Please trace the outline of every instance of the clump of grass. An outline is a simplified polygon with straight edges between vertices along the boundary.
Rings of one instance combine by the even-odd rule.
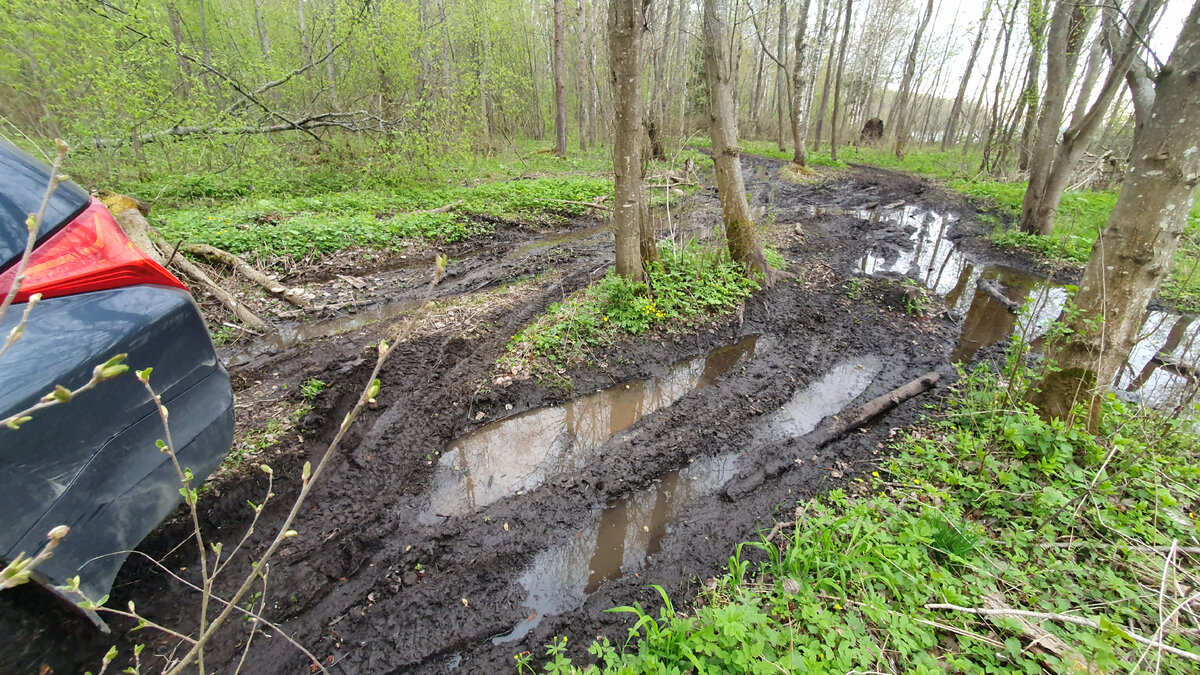
[[[516,371],[527,369],[538,371],[538,363],[553,370],[584,363],[591,351],[625,336],[641,336],[654,327],[669,331],[695,327],[700,323],[729,312],[758,288],[757,281],[746,276],[741,266],[730,261],[724,252],[693,243],[675,252],[665,247],[660,250],[660,261],[648,267],[649,284],[630,281],[611,269],[605,277],[561,302],[552,304],[539,319],[513,336],[501,365]]]
[[[784,539],[739,545],[725,573],[688,614],[677,614],[665,594],[659,615],[638,607],[617,608],[636,617],[624,644],[597,641],[588,649],[598,663],[575,672],[919,672],[1128,672],[1145,656],[1163,673],[1195,673],[1195,662],[1131,641],[1131,632],[1198,655],[1195,616],[1162,625],[1161,617],[1183,603],[1200,583],[1196,558],[1179,550],[1200,543],[1199,440],[1188,422],[1107,397],[1097,435],[1069,422],[1044,422],[1030,406],[1010,397],[1011,381],[1027,382],[1029,377],[1016,357],[1003,377],[984,368],[964,373],[940,411],[896,441],[896,456],[877,471],[825,496],[802,504]],[[937,604],[976,608],[996,606],[1090,620],[1090,627],[1050,619],[1036,622],[1066,645],[1066,651],[1040,648],[1044,641],[1011,617],[986,617],[930,606]],[[549,651],[547,667],[574,668],[564,651]],[[760,551],[752,563],[747,548]]]

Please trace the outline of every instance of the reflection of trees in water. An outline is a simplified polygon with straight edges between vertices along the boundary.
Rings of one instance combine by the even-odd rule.
[[[820,379],[799,391],[774,416],[774,422],[771,426],[771,435],[776,438],[797,437],[812,431],[823,418],[836,413],[865,391],[881,368],[879,358],[870,357],[857,360],[843,362],[833,367]]]
[[[535,487],[551,476],[579,470],[607,440],[635,424],[648,414],[670,405],[697,388],[711,385],[715,379],[753,351],[758,336],[748,336],[737,343],[679,363],[662,377],[628,382],[556,407],[537,410],[490,424],[454,443],[439,462],[431,505],[423,518],[428,523],[436,514],[451,515],[467,512],[492,503],[518,491]]]

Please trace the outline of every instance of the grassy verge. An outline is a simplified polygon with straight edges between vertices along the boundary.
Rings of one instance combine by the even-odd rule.
[[[568,367],[592,363],[593,352],[625,336],[640,336],[653,328],[668,331],[694,328],[701,322],[733,311],[742,300],[758,289],[758,284],[744,273],[741,266],[730,261],[725,251],[693,243],[677,251],[665,246],[660,249],[660,261],[648,267],[649,284],[628,281],[611,270],[604,278],[549,308],[538,320],[513,336],[499,366],[510,372],[542,376],[559,374]]]
[[[663,593],[665,608],[655,616],[636,606],[614,609],[636,616],[629,640],[619,645],[600,640],[589,647],[598,663],[585,669],[570,664],[561,639],[547,648],[547,671],[596,673],[959,672],[969,673],[1130,672],[1135,666],[1166,673],[1195,673],[1198,664],[1131,641],[1130,634],[1163,639],[1168,645],[1200,654],[1193,637],[1199,624],[1193,610],[1180,610],[1159,635],[1160,624],[1200,585],[1199,557],[1192,553],[1200,540],[1196,511],[1200,510],[1198,439],[1180,421],[1108,400],[1100,434],[1093,436],[1081,428],[1046,423],[1007,394],[1022,383],[1020,374],[1004,379],[983,369],[964,375],[944,409],[897,443],[897,456],[870,478],[875,495],[854,497],[841,490],[801,505],[782,540],[746,542],[731,556],[727,573],[698,598],[694,612],[677,613]],[[1007,608],[1088,619],[1095,627],[1003,616],[985,617],[927,606],[936,602],[970,608]],[[530,672],[531,657],[518,657],[518,669]],[[756,549],[763,562],[749,563],[749,549]]]

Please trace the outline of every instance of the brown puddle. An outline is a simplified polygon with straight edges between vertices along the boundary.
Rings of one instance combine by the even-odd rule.
[[[684,468],[661,475],[654,484],[626,498],[613,501],[568,543],[543,551],[517,580],[527,592],[524,606],[531,613],[509,633],[494,638],[493,643],[498,644],[522,638],[546,616],[560,614],[578,608],[603,582],[642,571],[649,557],[660,551],[661,540],[684,507],[698,497],[714,493],[739,472],[741,455],[729,453],[724,455],[696,459]],[[768,422],[772,434],[778,437],[801,436],[816,428],[822,419],[835,414],[865,391],[881,368],[878,357],[869,356],[840,363],[818,380],[795,394]]]
[[[581,469],[603,443],[656,410],[669,405],[693,391],[714,385],[717,378],[767,346],[767,339],[751,334],[732,344],[674,364],[665,376],[626,382],[558,406],[538,409],[496,421],[450,443],[440,458],[433,481],[434,486],[430,504],[420,517],[422,523],[433,524],[441,517],[465,514],[521,491],[533,489],[552,476]]]
[[[958,315],[964,317],[960,338],[951,360],[967,362],[981,349],[1017,335],[1036,348],[1060,313],[1068,297],[1065,288],[1038,277],[997,266],[980,264],[959,251],[948,235],[955,218],[909,207],[891,210],[853,211],[813,207],[814,214],[852,215],[873,222],[889,222],[908,230],[909,247],[901,248],[882,243],[871,246],[855,267],[865,275],[895,274],[912,278],[939,297]],[[1123,397],[1159,408],[1174,408],[1192,401],[1197,394],[1197,365],[1200,361],[1200,324],[1191,317],[1150,310],[1146,316],[1140,337],[1113,384]],[[978,287],[981,278],[995,283],[1007,298],[1025,307],[1018,317]]]

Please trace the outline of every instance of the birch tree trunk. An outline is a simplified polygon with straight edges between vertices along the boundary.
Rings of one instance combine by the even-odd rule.
[[[830,128],[831,142],[831,160],[836,162],[839,139],[838,117],[839,113],[841,93],[841,85],[845,63],[846,47],[848,41],[852,15],[852,0],[845,0],[845,22],[843,28],[843,32],[838,51],[838,59],[833,92],[833,105]]]
[[[611,79],[614,102],[615,133],[613,150],[614,162],[614,200],[613,219],[617,273],[629,279],[644,281],[642,234],[649,226],[649,219],[642,151],[644,132],[642,122],[644,106],[642,63],[644,55],[645,7],[644,0],[610,0],[608,20]]]
[[[908,135],[908,109],[922,36],[930,21],[933,10],[933,0],[928,0],[924,14],[918,26],[907,56],[896,103],[893,109],[890,122],[895,139],[894,154],[898,160],[903,158],[904,148]]]
[[[1049,352],[1059,368],[1045,375],[1032,399],[1045,417],[1068,418],[1076,401],[1087,404],[1090,427],[1095,428],[1102,393],[1130,352],[1139,331],[1148,302],[1168,274],[1200,180],[1200,30],[1200,2],[1195,3],[1173,51],[1157,80],[1152,111],[1135,131],[1130,170],[1105,229],[1095,243],[1075,301],[1080,311],[1060,317],[1072,330],[1066,342]],[[1088,327],[1088,320],[1099,317],[1103,322],[1097,327]]]
[[[725,9],[721,0],[703,0],[703,46],[709,109],[709,131],[711,139],[711,148],[729,250],[732,259],[762,273],[769,285],[773,278],[758,241],[746,194],[739,157],[737,123],[738,117],[733,87],[733,68],[724,46],[729,37],[725,19]]]
[[[793,143],[793,163],[801,167],[806,166],[806,143],[808,124],[810,95],[808,89],[807,73],[810,69],[807,60],[807,45],[806,30],[810,0],[800,0],[795,38],[792,71],[791,128]]]
[[[963,106],[968,84],[981,47],[992,5],[994,0],[987,0],[980,21],[979,25],[955,98],[953,102],[944,132],[941,144],[941,150],[944,151],[955,142],[959,117],[963,114]]]
[[[1027,81],[1022,95],[1025,112],[1017,167],[1022,171],[1028,170],[1032,154],[1032,147],[1034,143],[1039,102],[1040,84],[1039,80],[1041,62],[1045,45],[1045,17],[1049,5],[1035,0],[1031,4],[1031,12],[1037,8],[1041,12],[1029,17],[1028,24],[1031,43],[1031,50],[1027,67]]]
[[[563,45],[564,35],[563,22],[564,0],[554,0],[553,11],[553,69],[555,96],[555,155],[561,158],[566,158],[567,117],[564,72],[564,58]]]

